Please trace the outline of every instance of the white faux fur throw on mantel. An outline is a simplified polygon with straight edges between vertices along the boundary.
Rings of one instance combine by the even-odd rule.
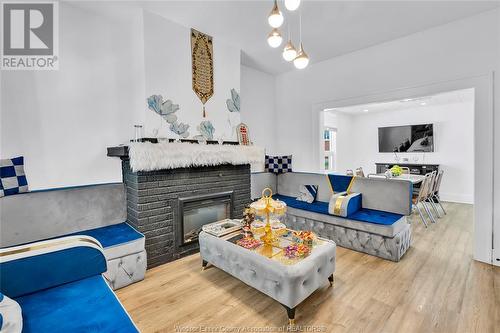
[[[256,166],[264,164],[265,153],[264,149],[256,146],[229,145],[209,144],[185,143],[146,143],[130,143],[129,150],[130,166],[133,172],[142,171],[152,171],[156,170],[204,166],[212,166],[226,164],[238,165],[249,164]]]

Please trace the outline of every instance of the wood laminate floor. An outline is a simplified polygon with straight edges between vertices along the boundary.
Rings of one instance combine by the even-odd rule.
[[[412,246],[399,264],[357,252],[337,247],[337,267],[334,287],[329,287],[328,282],[297,307],[296,325],[310,325],[323,332],[500,332],[500,268],[472,261],[473,225],[473,209],[471,205],[446,203],[447,215],[425,230],[417,216],[412,216],[413,238]],[[147,271],[145,280],[117,291],[118,296],[138,327],[143,332],[168,332],[183,331],[201,332],[206,331],[227,332],[236,327],[246,327],[258,332],[264,328],[276,331],[287,323],[286,312],[280,304],[222,271],[213,267],[201,272],[199,253]]]

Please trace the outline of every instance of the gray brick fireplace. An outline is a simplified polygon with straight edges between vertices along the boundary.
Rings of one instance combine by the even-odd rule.
[[[215,220],[224,217],[241,218],[244,208],[250,201],[250,165],[222,165],[216,166],[183,168],[153,171],[132,172],[128,159],[122,159],[123,179],[127,189],[127,219],[132,226],[145,235],[146,249],[148,257],[148,269],[198,251],[197,233],[203,221]]]

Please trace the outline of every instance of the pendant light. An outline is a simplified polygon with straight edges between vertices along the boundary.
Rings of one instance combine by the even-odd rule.
[[[297,54],[297,51],[294,46],[291,40],[290,29],[290,21],[288,24],[288,41],[283,50],[282,57],[288,62],[292,61],[296,58]]]
[[[301,0],[286,0],[284,1],[286,9],[290,11],[295,11],[300,6]]]
[[[275,0],[273,8],[268,17],[268,22],[271,27],[276,28],[280,27],[283,24],[284,18],[278,7],[277,0]]]
[[[268,36],[267,41],[270,47],[271,46],[272,48],[276,48],[280,46],[282,42],[283,39],[278,29],[274,27]]]
[[[294,65],[297,69],[301,69],[306,68],[309,62],[309,58],[307,54],[305,53],[302,42],[302,37],[301,18],[301,14],[300,14],[299,18],[299,22],[300,42],[300,47],[297,56],[293,61]]]

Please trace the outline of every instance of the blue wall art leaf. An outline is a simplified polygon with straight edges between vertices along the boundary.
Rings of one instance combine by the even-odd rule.
[[[183,138],[187,138],[189,135],[189,134],[188,130],[190,126],[189,125],[184,123],[179,123],[175,122],[170,125],[170,130],[178,135]]]
[[[240,97],[237,91],[233,88],[232,90],[231,88],[231,99],[227,99],[226,102],[227,107],[230,112],[240,112]]]
[[[215,132],[215,129],[210,121],[202,121],[198,127],[198,131],[208,140],[212,140]]]
[[[152,95],[147,99],[148,107],[148,108],[157,113],[161,115],[161,108],[163,97],[160,95]]]
[[[151,95],[147,100],[148,108],[155,112],[164,118],[169,124],[173,124],[177,121],[177,117],[175,114],[179,109],[179,104],[174,104],[171,100],[167,100],[163,102],[163,98],[162,95]]]

